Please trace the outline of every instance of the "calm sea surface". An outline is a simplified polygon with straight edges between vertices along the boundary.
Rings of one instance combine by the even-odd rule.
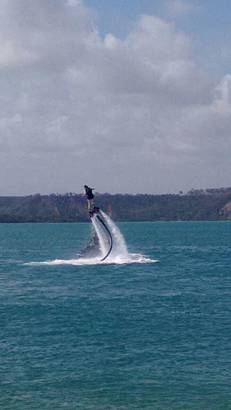
[[[0,410],[56,410],[60,409],[105,410],[155,409],[176,410],[196,409],[200,410],[231,409],[231,223],[225,222],[119,223],[130,251],[144,254],[153,259],[158,259],[157,263],[117,265],[99,265],[81,266],[65,265],[53,266],[24,264],[36,261],[44,261],[54,259],[74,259],[79,250],[86,244],[90,229],[90,224],[0,224]]]

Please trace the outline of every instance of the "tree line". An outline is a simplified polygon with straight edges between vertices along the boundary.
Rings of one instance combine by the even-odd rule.
[[[219,189],[195,190],[191,190],[186,193],[157,195],[143,194],[129,195],[131,194],[96,194],[96,201],[97,205],[111,215],[112,219],[123,221],[168,221],[180,220],[184,221],[191,220],[224,220],[231,219],[231,188],[217,188]],[[82,222],[89,221],[87,209],[86,198],[82,195],[70,192],[63,195],[59,194],[42,195],[38,194],[21,197],[0,197],[0,222]]]

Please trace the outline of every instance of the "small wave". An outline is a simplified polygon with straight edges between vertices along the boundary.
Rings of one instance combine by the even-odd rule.
[[[122,264],[126,264],[141,263],[139,264],[155,263],[159,261],[157,260],[151,259],[141,254],[128,254],[126,258],[118,256],[116,257],[106,259],[108,260],[102,261],[98,258],[86,258],[68,259],[70,260],[62,259],[58,259],[39,262],[32,262],[24,263],[24,265],[31,266],[38,266],[45,265],[49,266],[66,265],[80,266],[87,265],[95,265]]]

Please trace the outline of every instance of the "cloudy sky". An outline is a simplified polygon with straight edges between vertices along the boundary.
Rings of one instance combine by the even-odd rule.
[[[93,185],[99,192],[162,193],[204,187],[231,186],[231,67],[231,28],[230,24],[231,6],[229,0],[187,0],[0,0],[0,158],[1,164],[0,195],[21,195],[39,192],[43,193],[75,191],[81,193],[83,184]]]

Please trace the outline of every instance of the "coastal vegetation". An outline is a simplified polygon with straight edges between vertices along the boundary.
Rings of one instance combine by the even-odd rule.
[[[128,194],[96,194],[97,205],[111,215],[113,219],[123,221],[174,221],[179,220],[183,221],[192,220],[227,220],[231,219],[231,188],[220,188],[216,189],[197,190],[193,189],[186,193],[157,195],[143,194],[138,194],[134,195]],[[37,194],[23,197],[5,196],[0,197],[0,222],[83,222],[89,220],[86,203],[84,195],[72,193],[58,194],[43,195]]]

